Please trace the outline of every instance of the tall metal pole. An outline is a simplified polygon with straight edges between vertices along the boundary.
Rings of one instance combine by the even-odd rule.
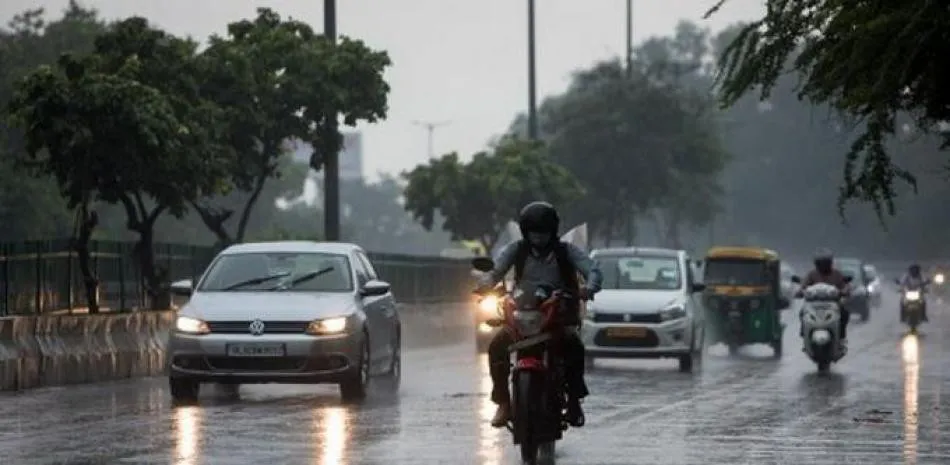
[[[535,140],[539,139],[539,133],[537,109],[536,94],[536,74],[535,39],[535,0],[528,0],[528,91],[529,95],[528,122],[528,134],[530,139]]]
[[[434,147],[434,133],[437,128],[450,124],[452,122],[447,120],[441,121],[421,121],[417,120],[412,123],[426,129],[427,133],[427,155],[430,160],[435,158]]]
[[[633,40],[633,21],[632,0],[626,0],[626,29],[625,33],[626,37],[626,68],[628,76],[631,74],[632,70]]]
[[[339,152],[325,153],[323,166],[324,174],[324,239],[328,241],[340,241],[340,191],[339,168]],[[336,0],[324,0],[324,35],[335,44],[337,39],[336,8]],[[330,121],[334,131],[337,125],[335,111]]]

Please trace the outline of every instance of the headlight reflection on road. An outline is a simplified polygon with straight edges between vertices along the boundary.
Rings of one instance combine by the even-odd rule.
[[[175,455],[173,463],[176,465],[194,465],[198,463],[199,447],[202,431],[203,413],[199,406],[183,406],[175,409],[173,413],[175,433]]]
[[[318,448],[316,455],[318,459],[316,463],[320,465],[343,465],[347,445],[350,414],[344,407],[336,406],[334,407],[327,407],[315,410],[312,426]]]
[[[501,458],[499,446],[499,438],[501,429],[497,429],[491,426],[490,422],[495,413],[496,405],[490,400],[491,386],[491,381],[487,359],[487,355],[483,355],[478,358],[479,372],[481,376],[480,383],[480,393],[484,395],[476,398],[481,402],[478,407],[479,437],[478,454],[481,465],[499,465]]]
[[[902,341],[902,350],[904,382],[904,413],[903,417],[904,431],[904,440],[903,453],[905,465],[917,465],[917,459],[919,414],[918,409],[918,400],[919,394],[918,389],[920,361],[919,342],[916,335],[906,335]]]

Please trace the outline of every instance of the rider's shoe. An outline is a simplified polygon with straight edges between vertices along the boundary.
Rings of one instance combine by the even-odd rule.
[[[586,421],[582,407],[579,400],[573,398],[568,400],[566,412],[566,419],[569,425],[573,427],[583,427]]]
[[[510,420],[510,406],[507,404],[499,404],[493,417],[491,420],[491,425],[494,427],[503,427],[507,425]]]

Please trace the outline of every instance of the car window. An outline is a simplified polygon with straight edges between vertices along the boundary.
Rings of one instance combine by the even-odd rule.
[[[344,292],[353,290],[349,259],[346,255],[323,253],[276,253],[250,253],[222,255],[212,263],[198,290],[208,292],[231,291],[254,291],[259,290]]]
[[[865,265],[864,267],[864,271],[868,279],[873,281],[873,280],[877,279],[877,274],[876,270],[873,266],[869,265]]]
[[[379,279],[376,271],[368,257],[362,252],[357,252],[357,257],[365,269],[368,277],[372,280]]]
[[[835,266],[840,272],[846,276],[850,276],[854,279],[864,278],[864,275],[861,264],[857,262],[847,261],[843,261],[839,262],[835,262]]]
[[[691,285],[697,283],[696,277],[696,273],[695,273],[692,265],[693,261],[688,257],[687,257],[685,262],[690,265],[686,267],[687,283]]]
[[[353,264],[355,272],[357,276],[360,285],[367,283],[370,279],[369,274],[364,264],[360,258],[359,254],[355,254],[356,259]]]
[[[672,290],[681,288],[683,277],[678,257],[636,255],[634,256],[610,256],[598,258],[603,275],[603,289],[634,290]]]

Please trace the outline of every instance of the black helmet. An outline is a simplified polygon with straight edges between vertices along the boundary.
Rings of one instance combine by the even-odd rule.
[[[555,238],[558,232],[560,219],[556,209],[550,203],[539,201],[528,203],[520,212],[518,222],[522,237],[527,238],[529,233],[546,233]]]
[[[921,272],[921,268],[919,264],[914,263],[909,266],[909,273],[914,276],[919,276]]]
[[[815,267],[819,272],[824,273],[829,273],[833,266],[833,253],[828,249],[819,249],[814,256],[814,263]]]

